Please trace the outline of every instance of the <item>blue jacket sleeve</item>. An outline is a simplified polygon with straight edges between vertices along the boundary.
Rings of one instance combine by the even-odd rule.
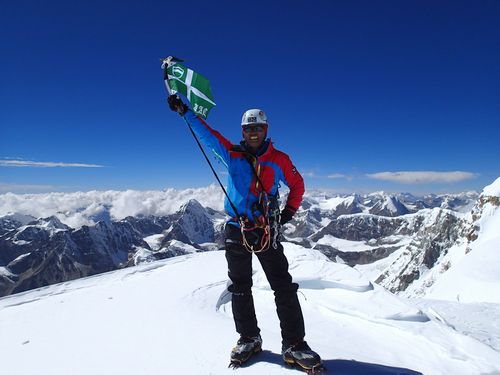
[[[216,156],[218,156],[227,167],[229,162],[229,152],[233,146],[232,143],[223,136],[217,131],[212,128],[202,119],[189,109],[184,116],[185,119],[203,144],[212,150]]]

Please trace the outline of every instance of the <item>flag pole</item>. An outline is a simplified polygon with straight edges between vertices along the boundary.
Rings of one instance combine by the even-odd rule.
[[[242,223],[243,218],[238,212],[237,208],[231,200],[226,190],[213,166],[207,155],[194,131],[189,123],[184,116],[183,119],[187,125],[198,146],[201,151],[214,175],[225,195],[231,207],[236,215],[238,219]],[[172,91],[168,83],[168,75],[167,70],[169,66],[177,62],[182,62],[184,61],[173,56],[168,56],[168,57],[160,59],[162,63],[161,67],[164,72],[164,79],[165,85],[168,91],[169,95],[172,95]]]

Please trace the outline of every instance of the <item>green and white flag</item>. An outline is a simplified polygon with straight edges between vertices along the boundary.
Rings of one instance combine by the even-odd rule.
[[[188,99],[194,112],[200,116],[206,119],[210,110],[216,105],[213,97],[208,79],[188,68],[178,63],[172,63],[167,68],[167,79],[171,94],[181,93]]]

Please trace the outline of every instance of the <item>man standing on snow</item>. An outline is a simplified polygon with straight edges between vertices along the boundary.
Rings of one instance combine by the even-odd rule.
[[[304,369],[313,369],[321,366],[321,360],[318,354],[312,351],[304,339],[305,334],[304,321],[297,294],[298,284],[292,282],[292,278],[288,271],[288,262],[278,238],[280,226],[290,221],[300,205],[304,191],[303,179],[286,154],[275,149],[270,139],[266,139],[268,127],[267,117],[262,110],[252,109],[245,112],[241,122],[243,141],[235,145],[209,126],[175,95],[168,97],[168,104],[172,110],[179,113],[185,119],[202,142],[214,152],[227,167],[229,172],[227,194],[225,201],[225,210],[231,218],[225,225],[225,244],[229,278],[232,282],[228,289],[232,294],[232,308],[236,329],[240,336],[236,346],[232,349],[230,366],[237,367],[250,358],[253,354],[261,351],[262,341],[256,318],[252,293],[252,253],[255,253],[275,294],[275,299],[282,335],[282,354],[285,362],[292,365],[297,365]],[[290,189],[285,208],[280,212],[278,198],[279,182],[284,182]]]

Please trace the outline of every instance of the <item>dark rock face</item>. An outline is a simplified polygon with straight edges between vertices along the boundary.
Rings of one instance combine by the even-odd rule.
[[[0,218],[0,236],[10,231],[18,228],[29,223],[29,222],[36,221],[35,217],[27,215],[14,214],[10,214]]]
[[[0,273],[0,296],[6,295],[44,286],[51,284],[121,268],[127,263],[130,255],[134,253],[137,247],[148,247],[140,235],[130,224],[123,222],[108,223],[104,222],[99,222],[93,227],[84,226],[78,230],[71,229],[58,221],[54,222],[53,218],[46,218],[33,223],[25,227],[21,227],[19,231],[12,230],[0,237],[0,264],[7,272]]]
[[[399,249],[399,247],[381,247],[369,250],[364,251],[348,252],[344,252],[340,250],[327,245],[317,244],[313,248],[320,251],[333,261],[337,261],[339,259],[344,263],[352,267],[358,265],[370,264],[381,259],[385,258],[391,254],[395,251]]]
[[[368,241],[374,239],[378,239],[392,235],[397,234],[405,235],[413,233],[417,230],[423,218],[416,218],[413,228],[407,219],[399,217],[397,218],[390,218],[381,216],[365,215],[354,215],[352,216],[343,216],[332,221],[325,227],[312,236],[310,240],[317,241],[325,235],[331,235],[337,238],[353,241]]]
[[[396,293],[403,291],[413,282],[421,276],[421,271],[422,267],[429,269],[435,266],[439,258],[445,255],[450,247],[460,238],[464,237],[466,225],[464,221],[450,212],[444,211],[440,211],[434,221],[421,226],[417,232],[413,237],[411,242],[392,264],[402,264],[402,267],[391,267],[378,277],[376,282],[384,286],[389,290]]]
[[[294,228],[293,232],[291,233],[291,237],[303,238],[308,237],[312,235],[318,231],[322,227],[321,223],[322,217],[321,211],[317,208],[312,208],[306,211],[297,212],[295,215],[295,219],[293,220]]]
[[[122,222],[127,222],[138,232],[144,237],[146,237],[155,234],[161,233],[168,228],[169,228],[172,223],[172,217],[170,216],[154,217],[156,216],[143,216],[135,217],[129,216],[122,220]]]

